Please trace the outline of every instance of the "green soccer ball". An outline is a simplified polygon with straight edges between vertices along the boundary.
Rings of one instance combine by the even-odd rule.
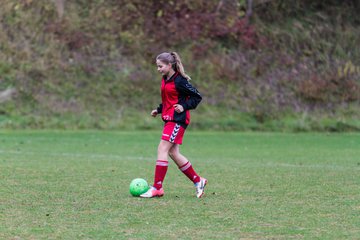
[[[129,189],[131,195],[137,197],[144,193],[150,188],[146,180],[145,180],[141,178],[136,178],[131,181]]]

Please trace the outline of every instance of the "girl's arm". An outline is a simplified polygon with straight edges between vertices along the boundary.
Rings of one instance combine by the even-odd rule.
[[[163,108],[162,104],[159,104],[159,105],[156,110],[157,110],[157,113],[162,113],[162,106]]]
[[[179,79],[181,80],[175,80],[175,83],[176,87],[182,94],[190,96],[190,97],[185,103],[181,103],[185,111],[188,110],[195,109],[202,99],[202,97],[198,90],[189,83],[186,79],[182,78]]]

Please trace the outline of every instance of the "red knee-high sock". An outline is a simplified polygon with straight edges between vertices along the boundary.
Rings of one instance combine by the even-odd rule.
[[[154,184],[153,186],[157,189],[158,189],[162,188],[162,184],[166,175],[168,167],[168,161],[162,160],[157,160],[156,162],[155,173],[154,180]]]
[[[200,181],[200,177],[195,171],[192,166],[190,162],[188,161],[187,163],[182,166],[179,167],[180,170],[194,183],[196,183]]]

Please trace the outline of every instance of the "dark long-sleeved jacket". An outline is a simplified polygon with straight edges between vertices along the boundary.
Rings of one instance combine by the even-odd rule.
[[[157,112],[162,114],[163,121],[172,121],[180,124],[185,127],[190,123],[190,110],[195,109],[202,99],[201,95],[196,88],[191,85],[187,79],[177,72],[169,79],[162,77],[161,92],[162,102],[157,109]],[[175,104],[179,104],[183,106],[184,110],[183,112],[179,113],[176,112],[174,106]]]

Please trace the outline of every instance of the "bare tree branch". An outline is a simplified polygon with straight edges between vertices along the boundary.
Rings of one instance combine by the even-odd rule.
[[[63,18],[65,5],[65,0],[52,0],[55,4],[59,19],[61,20]]]
[[[246,15],[247,18],[249,19],[251,16],[253,11],[252,8],[253,4],[253,0],[247,0]]]
[[[219,12],[223,5],[223,0],[220,0],[217,7],[216,12],[216,14],[219,13]]]

